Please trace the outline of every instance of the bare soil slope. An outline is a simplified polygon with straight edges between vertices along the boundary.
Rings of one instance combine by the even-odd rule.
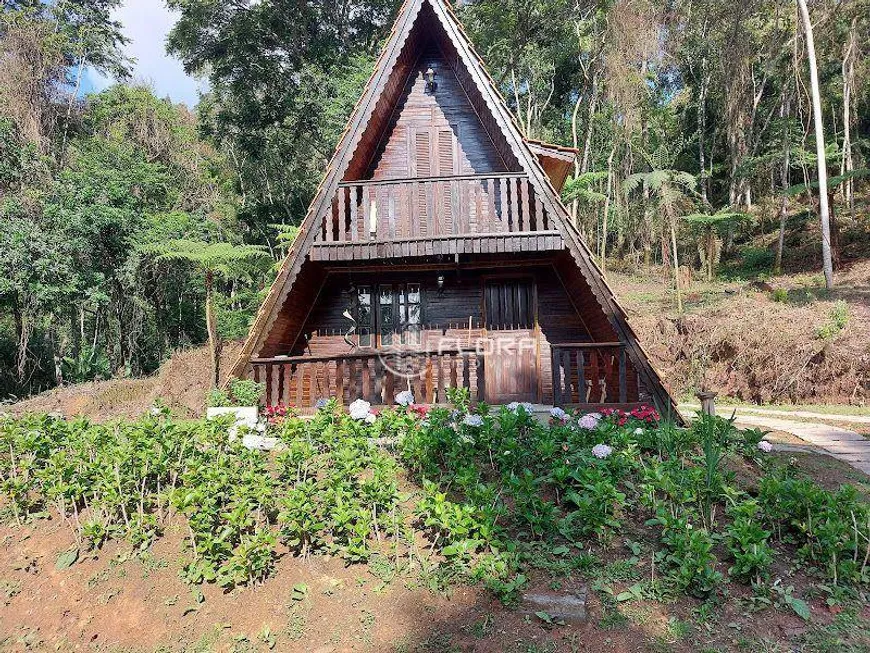
[[[57,412],[67,416],[83,416],[96,421],[107,421],[118,418],[138,416],[147,410],[158,399],[171,408],[174,414],[184,417],[194,417],[202,414],[209,387],[210,364],[208,350],[203,347],[176,352],[154,376],[138,379],[118,379],[65,386],[41,394],[11,406],[10,411],[15,414],[30,412]],[[234,361],[241,347],[241,343],[226,343],[223,349],[221,370],[225,374]]]
[[[864,260],[838,273],[836,290],[825,292],[820,275],[792,275],[773,278],[767,282],[691,283],[686,290],[686,310],[682,318],[676,314],[674,296],[666,280],[611,274],[611,282],[644,346],[674,394],[683,397],[705,381],[719,393],[752,402],[811,403],[847,403],[862,405],[870,399],[870,262]],[[846,306],[845,326],[839,327],[835,315]]]

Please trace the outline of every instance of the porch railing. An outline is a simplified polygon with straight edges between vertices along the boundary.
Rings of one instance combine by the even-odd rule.
[[[555,228],[526,176],[519,174],[494,174],[349,182],[340,184],[333,202],[333,213],[327,216],[315,241],[322,243],[341,243],[408,240],[472,234],[499,234],[549,231]]]
[[[395,396],[401,391],[410,389],[419,404],[447,403],[446,392],[448,388],[468,388],[474,401],[482,401],[485,395],[485,357],[472,348],[441,351],[360,352],[334,356],[256,359],[252,361],[253,379],[266,385],[266,404],[270,406],[282,404],[303,409],[314,408],[321,399],[337,398],[346,405],[357,399],[363,399],[375,405],[393,405]]]
[[[580,404],[625,404],[629,402],[628,373],[625,346],[621,343],[565,343],[551,346],[554,402],[557,405]]]

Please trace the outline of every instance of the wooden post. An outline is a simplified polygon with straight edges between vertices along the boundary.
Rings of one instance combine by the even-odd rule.
[[[705,391],[700,391],[696,393],[697,398],[701,401],[701,413],[706,415],[715,416],[715,399],[717,396],[717,392]]]

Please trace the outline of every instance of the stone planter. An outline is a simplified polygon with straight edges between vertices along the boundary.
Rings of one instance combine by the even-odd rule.
[[[235,415],[235,426],[245,426],[252,429],[256,428],[259,418],[259,409],[256,405],[251,407],[215,407],[207,408],[206,416],[209,420],[226,415]]]
[[[208,408],[206,414],[207,419],[214,419],[226,415],[235,415],[235,422],[229,431],[230,439],[235,440],[238,436],[238,431],[241,426],[250,431],[242,435],[242,445],[248,448],[264,451],[269,451],[278,447],[280,443],[277,438],[265,437],[258,428],[259,424],[259,407],[220,407]]]

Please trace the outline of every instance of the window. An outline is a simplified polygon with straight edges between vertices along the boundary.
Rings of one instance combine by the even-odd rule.
[[[487,330],[502,330],[529,329],[534,328],[533,289],[531,280],[510,280],[508,281],[488,282],[485,287],[486,315]]]
[[[422,313],[422,296],[420,284],[381,284],[374,286],[360,286],[357,292],[356,311],[358,343],[362,347],[387,347],[395,345],[417,345],[421,343]],[[376,305],[372,307],[374,297]]]
[[[357,300],[357,328],[359,336],[358,345],[365,347],[372,347],[372,336],[374,332],[374,328],[372,306],[372,289],[367,286],[363,286],[358,289]]]

